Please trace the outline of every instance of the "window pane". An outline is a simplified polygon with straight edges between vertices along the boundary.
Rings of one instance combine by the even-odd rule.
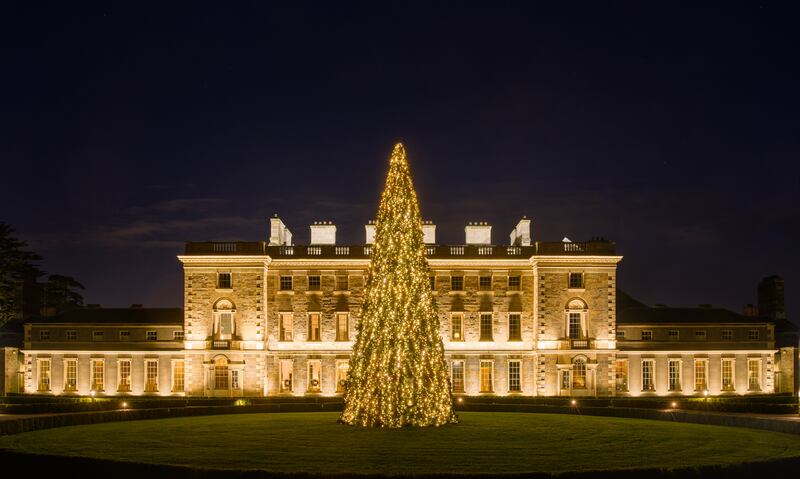
[[[511,361],[508,363],[509,385],[509,391],[521,391],[520,372],[520,361]]]
[[[581,313],[569,313],[569,339],[582,339],[581,322]]]
[[[491,276],[480,276],[479,281],[479,289],[482,290],[486,291],[487,290],[491,290]]]
[[[493,370],[492,372],[493,364],[491,361],[480,361],[480,392],[492,392],[493,388]]]
[[[520,290],[521,279],[520,276],[509,276],[508,281],[508,289],[514,291],[516,291]]]
[[[707,374],[707,365],[706,360],[696,359],[694,363],[695,381],[695,391],[703,391],[707,389],[707,382],[706,378]]]
[[[759,359],[748,359],[748,389],[752,391],[756,390],[760,390],[760,375],[761,363]]]
[[[521,327],[520,314],[516,313],[510,313],[509,316],[509,341],[521,341]]]
[[[293,316],[290,312],[285,314],[281,314],[280,331],[280,341],[293,341]]]
[[[292,290],[292,277],[290,276],[281,276],[280,279],[280,290]]]
[[[320,276],[309,276],[308,279],[308,289],[312,291],[320,290],[321,284]]]
[[[463,276],[452,276],[451,279],[451,290],[455,291],[459,291],[463,290]]]
[[[130,360],[119,360],[119,379],[118,390],[121,392],[130,392],[131,388],[131,364]]]
[[[77,360],[73,359],[69,359],[65,361],[65,376],[64,391],[77,391]]]
[[[491,313],[480,313],[480,341],[492,341],[493,337],[492,331],[492,327],[493,321]]]
[[[218,278],[218,288],[221,289],[230,289],[231,287],[231,273],[219,273]]]
[[[615,361],[616,384],[616,390],[622,392],[628,391],[628,359],[619,359]]]
[[[669,391],[679,391],[681,388],[681,371],[680,367],[681,363],[677,360],[669,360],[668,366],[669,384]]]
[[[586,389],[586,364],[583,360],[579,359],[573,363],[573,369],[572,373],[573,377],[572,386],[575,389]]]
[[[583,273],[570,273],[569,278],[569,288],[583,288]]]
[[[452,341],[464,341],[463,332],[463,316],[460,314],[453,314],[451,317],[451,337]]]
[[[337,313],[337,330],[336,341],[349,341],[348,316],[350,316],[346,313]]]
[[[453,361],[452,366],[452,384],[453,392],[464,392],[464,361]]]
[[[308,322],[309,326],[308,335],[308,341],[320,341],[320,314],[309,314]]]

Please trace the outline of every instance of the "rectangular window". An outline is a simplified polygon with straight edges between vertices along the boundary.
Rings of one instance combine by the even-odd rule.
[[[571,387],[570,371],[567,369],[563,369],[562,368],[560,377],[561,389],[565,390],[569,390]]]
[[[725,329],[723,330],[722,331],[722,339],[727,341],[733,339],[733,331],[730,329]]]
[[[628,392],[628,359],[617,359],[615,362],[616,388],[616,391],[621,392]]]
[[[451,341],[464,341],[463,330],[463,315],[460,313],[451,313]]]
[[[92,359],[91,362],[91,390],[96,391],[104,391],[104,361],[101,359]]]
[[[570,339],[582,339],[581,317],[581,313],[570,312],[568,316],[569,323],[568,326],[568,333]]]
[[[509,336],[508,341],[521,341],[521,315],[518,313],[509,313]]]
[[[669,330],[668,333],[668,339],[671,341],[678,341],[679,339],[679,330]]]
[[[761,374],[761,359],[748,359],[748,390],[753,391],[759,391],[761,388],[761,382],[760,378]]]
[[[454,360],[452,363],[451,380],[452,388],[453,392],[458,393],[464,393],[464,360]]]
[[[653,338],[653,332],[649,330],[645,330],[641,332],[641,340],[646,341],[651,341]]]
[[[616,330],[616,339],[619,340],[624,340],[625,338],[625,331]]]
[[[66,339],[66,340],[71,341],[77,340],[77,331],[75,330],[67,330],[65,335]]]
[[[759,340],[760,337],[759,330],[755,329],[752,329],[748,331],[748,340]]]
[[[145,360],[145,386],[144,388],[145,392],[157,392],[159,388],[158,385],[158,360]]]
[[[569,288],[573,289],[577,289],[584,288],[583,273],[577,272],[570,272],[569,275]]]
[[[130,359],[120,359],[118,362],[118,392],[131,392],[131,363]]]
[[[146,331],[146,340],[149,341],[156,341],[157,339],[157,331],[153,330],[148,330],[150,331]]]
[[[695,333],[695,339],[698,340],[706,340],[706,331],[704,330],[696,330]]]
[[[492,313],[480,313],[480,341],[493,341],[493,317]]]
[[[173,331],[173,340],[176,341],[184,341],[185,337],[184,331],[180,330],[181,331]]]
[[[75,392],[77,389],[77,359],[70,358],[64,360],[65,370],[64,391],[69,392]]]
[[[336,279],[336,287],[337,291],[347,291],[349,288],[348,280],[348,276],[337,276]]]
[[[642,391],[655,391],[654,378],[654,360],[646,359],[642,361],[641,365],[642,371]]]
[[[39,333],[39,340],[42,341],[48,341],[50,338],[50,331],[48,330],[40,330]]]
[[[336,325],[336,341],[349,341],[349,313],[336,313],[337,320]]]
[[[280,290],[283,291],[289,291],[293,289],[292,278],[292,276],[280,276]]]
[[[722,390],[725,391],[734,391],[734,376],[733,372],[734,364],[734,359],[729,359],[723,358],[721,362]]]
[[[435,291],[435,285],[436,283],[435,276],[430,276],[429,279],[430,283],[430,287],[431,291]]]
[[[293,391],[293,360],[289,359],[284,359],[280,361],[280,383],[279,387],[281,392],[286,393]]]
[[[511,360],[508,364],[508,388],[510,392],[521,392],[521,383],[520,379],[521,363],[519,360]]]
[[[508,290],[513,291],[518,291],[520,290],[521,282],[521,277],[519,276],[509,276],[508,279]]]
[[[320,341],[320,314],[316,313],[309,313],[308,318],[308,341]]]
[[[321,387],[321,365],[320,361],[313,360],[308,362],[308,385],[307,390],[310,392],[319,392]]]
[[[463,276],[451,276],[451,290],[454,291],[463,291]]]
[[[479,289],[482,291],[487,291],[491,290],[492,284],[492,277],[490,276],[480,276],[479,279]]]
[[[347,383],[347,378],[349,370],[349,362],[346,360],[338,360],[336,363],[336,393],[343,393],[346,391]]]
[[[239,370],[235,369],[231,369],[230,372],[231,389],[237,390],[240,389],[239,372]]]
[[[695,392],[704,392],[707,388],[707,359],[694,359]]]
[[[50,391],[51,385],[51,362],[49,358],[47,359],[37,359],[38,375],[38,391]]]
[[[481,360],[480,363],[480,392],[484,392],[484,393],[493,391],[493,362]]]
[[[228,365],[223,361],[222,361],[214,366],[214,386],[215,390],[228,390],[229,388],[230,371]]]
[[[218,289],[232,289],[231,273],[218,273]]]
[[[185,385],[185,368],[184,360],[173,360],[172,365],[172,392],[183,392]]]
[[[321,288],[321,280],[320,276],[316,275],[312,276],[308,276],[308,290],[313,291],[319,291]]]
[[[123,342],[131,340],[130,339],[130,331],[126,330],[123,330],[119,331],[119,341]]]
[[[228,312],[219,312],[219,329],[218,331],[221,337],[225,338],[229,338],[232,334],[233,328],[233,324],[232,313]]]
[[[280,313],[280,324],[279,341],[293,341],[293,313]]]
[[[681,360],[676,360],[670,359],[668,362],[669,390],[670,391],[681,391]]]
[[[103,341],[104,339],[104,331],[93,331],[92,335],[93,341]]]

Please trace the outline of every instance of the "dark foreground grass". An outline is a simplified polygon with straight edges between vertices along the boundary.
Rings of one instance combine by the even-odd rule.
[[[736,463],[800,455],[800,436],[746,429],[655,421],[570,415],[465,412],[460,414],[461,423],[437,428],[388,430],[360,428],[336,424],[338,413],[277,413],[183,418],[111,423],[44,430],[0,438],[0,447],[35,453],[90,457],[147,463],[185,465],[209,468],[252,469],[287,472],[415,474],[424,473],[496,473],[551,472],[650,467],[668,468]]]

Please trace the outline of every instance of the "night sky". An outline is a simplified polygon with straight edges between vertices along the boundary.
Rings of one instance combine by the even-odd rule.
[[[438,243],[462,243],[467,221],[490,221],[495,244],[507,243],[509,231],[524,214],[531,218],[534,240],[610,238],[625,257],[619,268],[619,286],[644,302],[678,306],[710,303],[737,311],[756,300],[756,284],[764,275],[779,274],[785,278],[788,316],[799,323],[800,135],[797,12],[789,4],[755,3],[714,8],[671,8],[673,2],[579,6],[577,1],[485,8],[449,8],[404,2],[278,8],[263,2],[194,2],[172,7],[138,3],[95,7],[69,2],[47,6],[37,2],[17,2],[3,9],[2,74],[0,78],[0,158],[3,164],[0,215],[42,256],[45,270],[74,276],[86,285],[85,301],[110,306],[182,306],[182,273],[177,257],[186,241],[268,239],[267,218],[278,212],[301,244],[308,242],[310,222],[329,219],[337,223],[339,244],[364,242],[364,223],[374,216],[393,143],[405,142],[424,217],[436,222]]]

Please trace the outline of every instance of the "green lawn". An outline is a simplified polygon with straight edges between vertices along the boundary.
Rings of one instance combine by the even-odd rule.
[[[555,471],[642,467],[673,467],[728,463],[800,455],[800,436],[747,429],[642,420],[565,415],[510,413],[466,413],[460,413],[461,423],[437,428],[388,430],[360,428],[336,424],[338,413],[290,413],[250,414],[122,422],[51,429],[0,438],[0,446],[38,453],[81,455],[127,461],[176,464],[221,468],[252,469],[293,472],[412,473],[450,472],[454,473]]]

